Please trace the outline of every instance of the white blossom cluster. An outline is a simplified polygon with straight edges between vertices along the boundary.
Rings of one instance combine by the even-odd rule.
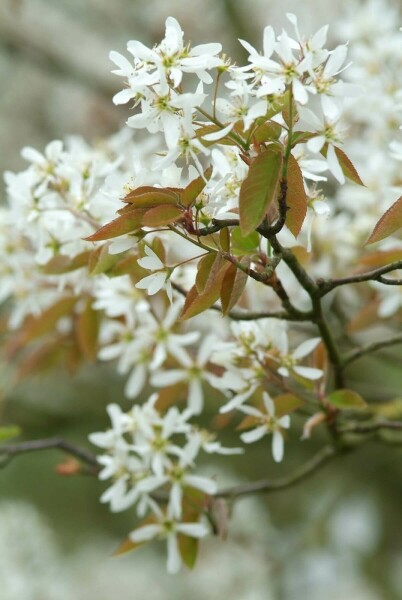
[[[5,173],[9,205],[1,214],[0,237],[2,288],[0,300],[12,299],[8,327],[16,330],[67,296],[75,301],[55,326],[75,336],[75,319],[84,312],[87,300],[99,320],[96,355],[100,361],[116,361],[117,371],[126,377],[125,396],[136,403],[126,412],[114,404],[108,406],[112,429],[89,436],[92,442],[102,449],[100,478],[112,482],[101,498],[114,512],[136,506],[138,516],[151,518],[129,535],[134,544],[158,537],[168,540],[168,570],[175,573],[181,565],[178,536],[203,537],[209,530],[203,521],[186,520],[185,499],[189,488],[210,496],[217,492],[217,481],[196,474],[196,462],[201,451],[231,455],[242,450],[223,448],[218,440],[189,422],[203,413],[211,387],[220,399],[220,412],[242,417],[240,440],[247,444],[271,435],[274,462],[283,460],[285,432],[290,426],[290,411],[282,413],[275,397],[278,391],[311,390],[325,382],[324,371],[314,360],[322,338],[295,335],[284,321],[266,318],[228,323],[215,310],[197,317],[190,325],[180,320],[186,292],[194,283],[205,245],[189,237],[185,228],[143,226],[134,232],[122,229],[91,241],[95,234],[127,214],[121,202],[138,189],[175,193],[200,180],[205,184],[186,212],[195,235],[214,220],[239,217],[239,192],[249,172],[250,159],[258,155],[257,131],[262,123],[277,132],[274,142],[290,152],[300,168],[309,211],[297,240],[285,227],[278,237],[289,246],[299,245],[314,273],[337,275],[337,268],[356,262],[356,252],[386,207],[390,190],[401,187],[395,166],[402,154],[398,140],[390,148],[396,162],[391,163],[380,147],[396,127],[395,107],[401,110],[402,81],[394,82],[402,51],[391,33],[373,50],[356,29],[352,33],[354,66],[349,69],[350,84],[339,79],[346,66],[347,44],[326,50],[327,25],[307,39],[300,34],[296,17],[288,14],[292,32],[276,34],[270,25],[264,29],[262,53],[241,39],[249,55],[247,65],[237,66],[221,54],[221,44],[185,45],[179,23],[169,16],[164,40],[152,49],[135,40],[127,43],[131,59],[112,51],[115,73],[124,79],[125,87],[113,98],[116,104],[129,103],[139,110],[126,121],[129,128],[148,131],[152,140],[132,141],[129,129],[93,148],[77,138],[49,143],[43,154],[29,147],[22,152],[30,167],[19,173]],[[338,151],[345,135],[344,107],[350,126],[365,126],[365,142],[361,148],[363,167],[375,173],[366,190],[348,185],[333,199],[334,217],[329,221],[315,219],[330,212],[319,183],[326,184],[328,172],[342,185],[346,180]],[[391,106],[374,124],[365,111],[357,111],[352,98],[372,68],[372,58],[395,58],[395,69],[370,77],[371,102]],[[282,306],[272,290],[249,279],[241,299],[241,309],[278,311]],[[311,302],[285,264],[275,270],[296,308],[308,311]],[[402,307],[400,288],[389,286],[381,295],[379,314],[385,317]],[[181,413],[172,402],[163,408],[162,391],[174,397],[178,388],[187,405]],[[269,261],[262,239],[257,235],[252,266],[260,267],[259,259]],[[380,155],[385,170],[382,183],[372,166]],[[143,405],[138,402],[149,384],[156,392]],[[290,147],[290,134],[303,136],[303,142]],[[290,97],[289,115],[281,116]],[[350,213],[357,217],[349,228]],[[162,497],[165,509],[155,501]]]

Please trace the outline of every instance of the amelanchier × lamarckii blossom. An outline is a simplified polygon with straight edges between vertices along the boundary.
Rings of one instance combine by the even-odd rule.
[[[55,355],[71,368],[85,361],[115,361],[118,372],[127,377],[123,402],[108,405],[111,428],[88,436],[99,452],[97,459],[63,441],[41,441],[43,448],[57,445],[87,464],[108,486],[100,498],[115,512],[134,508],[139,519],[120,548],[121,553],[154,539],[167,540],[169,572],[195,563],[198,539],[223,529],[216,503],[257,491],[279,489],[305,477],[349,445],[347,434],[402,427],[397,421],[378,421],[374,411],[347,380],[347,366],[367,353],[402,340],[393,330],[401,324],[402,198],[395,202],[401,143],[393,130],[387,165],[387,187],[382,189],[370,172],[367,189],[343,147],[345,131],[360,131],[366,115],[355,108],[365,83],[355,64],[348,69],[346,42],[327,50],[327,25],[308,38],[301,34],[296,16],[289,14],[290,30],[277,34],[269,24],[264,30],[262,50],[241,39],[249,61],[240,67],[223,54],[220,43],[187,45],[178,21],[169,16],[164,40],[151,49],[139,41],[128,42],[128,57],[113,51],[110,56],[125,87],[113,98],[116,104],[130,103],[127,129],[94,147],[75,137],[49,143],[43,154],[29,147],[21,153],[30,165],[21,173],[5,173],[9,205],[0,212],[1,300],[8,300],[9,356],[18,357],[24,374],[45,368]],[[280,480],[251,482],[223,490],[211,463],[204,475],[197,470],[197,458],[203,453],[229,456],[244,453],[250,443],[271,440],[273,462],[268,453],[263,472],[284,458],[287,436],[309,438],[316,427],[327,428],[332,441],[298,471]],[[215,422],[240,430],[237,448],[222,445],[214,428],[204,429],[205,408],[217,415]],[[379,319],[394,335],[359,347],[357,333]],[[0,453],[12,455],[22,451],[20,444],[2,443]],[[394,115],[401,115],[402,81],[393,99]],[[330,190],[343,183],[348,196]],[[356,219],[349,218],[363,206],[370,208]],[[385,88],[380,81],[375,91],[376,102]],[[151,387],[153,394],[143,403],[142,394]],[[358,209],[352,208],[350,198],[357,198]],[[145,130],[143,135],[133,137],[133,130]],[[354,293],[343,293],[349,283]]]

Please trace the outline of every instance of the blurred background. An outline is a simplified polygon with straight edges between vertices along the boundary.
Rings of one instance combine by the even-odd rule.
[[[89,477],[59,477],[54,467],[64,459],[55,451],[18,457],[0,471],[0,600],[111,600],[115,598],[165,600],[191,597],[195,600],[230,598],[244,600],[399,600],[402,596],[402,464],[398,438],[389,445],[379,445],[375,439],[354,455],[343,457],[298,487],[261,499],[243,499],[235,506],[227,542],[211,539],[204,542],[195,572],[169,577],[164,573],[164,549],[156,545],[116,559],[111,554],[134,525],[130,511],[114,516],[98,500],[104,485]],[[171,14],[179,20],[187,39],[195,43],[221,41],[227,54],[240,61],[246,58],[236,40],[239,36],[260,48],[263,26],[271,23],[276,29],[286,24],[285,12],[296,12],[302,29],[307,35],[327,23],[333,26],[329,45],[346,41],[341,34],[353,20],[359,21],[359,10],[366,2],[315,0],[193,0],[189,3],[176,0],[85,0],[1,0],[0,13],[0,171],[24,168],[19,149],[26,144],[41,149],[49,140],[79,133],[90,141],[113,133],[127,119],[127,107],[114,107],[110,98],[121,88],[120,80],[110,73],[109,50],[124,52],[128,39],[139,39],[149,46],[163,38],[165,18]],[[111,369],[86,368],[72,376],[63,372],[41,375],[15,387],[10,364],[2,370],[1,422],[19,424],[26,439],[59,435],[85,446],[88,433],[107,427],[106,404],[122,400],[123,383]],[[277,466],[265,459],[269,452],[266,441],[256,445],[228,471],[223,458],[216,468],[205,464],[206,473],[217,473],[221,485],[262,477],[276,477],[295,468],[326,441],[317,435],[309,445],[302,445],[294,432],[288,443],[285,465]],[[384,351],[380,358],[360,361],[351,377],[364,382],[364,392],[375,400],[377,391],[390,398],[401,396],[402,377],[399,354]],[[384,19],[399,9],[400,1],[384,1]],[[206,423],[215,414],[212,397]]]

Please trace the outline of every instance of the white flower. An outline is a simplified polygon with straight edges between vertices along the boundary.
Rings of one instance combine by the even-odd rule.
[[[172,301],[172,288],[170,280],[170,272],[157,255],[150,247],[145,246],[145,252],[147,256],[138,260],[138,263],[142,268],[156,272],[140,280],[135,286],[137,288],[146,290],[148,295],[154,295],[162,289],[166,289],[165,290],[171,303]]]
[[[288,414],[279,418],[275,418],[275,404],[267,392],[263,392],[263,402],[265,411],[261,411],[254,407],[246,405],[239,407],[239,411],[256,418],[258,424],[255,428],[240,435],[243,442],[248,443],[252,443],[259,440],[266,435],[272,433],[272,452],[275,462],[281,462],[284,454],[284,441],[281,428],[289,429],[290,425],[290,418]]]
[[[166,539],[168,556],[167,561],[167,571],[172,574],[177,573],[180,569],[182,562],[178,544],[177,535],[182,534],[186,536],[197,538],[205,537],[209,533],[209,529],[203,522],[182,522],[175,519],[169,510],[166,514],[159,510],[155,511],[156,522],[151,524],[141,526],[129,534],[130,539],[136,543],[148,541],[154,539]],[[155,505],[154,510],[158,508]]]
[[[311,354],[321,341],[321,338],[317,337],[302,342],[292,353],[288,353],[287,348],[287,341],[286,346],[281,353],[278,359],[281,365],[277,372],[285,377],[289,377],[292,372],[307,379],[314,380],[321,378],[324,372],[320,369],[310,367],[300,366],[297,364],[301,359]]]

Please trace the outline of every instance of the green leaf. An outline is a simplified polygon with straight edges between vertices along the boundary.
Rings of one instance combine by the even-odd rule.
[[[157,227],[170,224],[178,220],[183,214],[183,210],[175,205],[159,205],[148,210],[145,214],[142,219],[142,225],[149,227]]]
[[[243,293],[247,283],[248,277],[247,273],[236,267],[236,265],[230,264],[223,278],[221,287],[220,296],[223,314],[226,315],[237,303]],[[242,264],[246,265],[250,262],[243,259]]]
[[[19,426],[14,425],[10,425],[8,426],[1,426],[0,429],[0,442],[5,442],[13,438],[17,437],[21,434],[21,430]],[[0,447],[0,453],[1,451],[1,445]]]
[[[308,140],[313,138],[317,136],[317,134],[312,132],[298,131],[292,133],[291,144],[292,148],[298,144],[307,142]]]
[[[274,398],[275,408],[275,413],[278,418],[288,414],[295,411],[305,404],[305,401],[301,398],[291,393],[287,393],[279,395]]]
[[[290,154],[288,163],[287,182],[287,191],[286,202],[289,210],[287,211],[285,224],[294,236],[296,238],[300,232],[302,226],[307,212],[307,197],[305,192],[302,173],[297,161],[292,154]]]
[[[198,551],[199,541],[197,538],[186,536],[182,534],[178,534],[178,542],[180,554],[183,561],[186,566],[190,569],[194,567],[196,562]]]
[[[366,244],[371,244],[382,240],[390,236],[402,227],[402,195],[382,216],[377,223]]]
[[[204,171],[204,179],[201,176],[190,182],[183,190],[180,197],[182,206],[189,207],[194,204],[197,198],[201,193],[205,187],[207,182],[210,178],[212,174],[212,167],[210,167]]]
[[[226,252],[230,252],[230,232],[228,227],[224,227],[226,228],[221,229],[219,233],[219,241],[222,251]]]
[[[279,149],[271,147],[264,152],[258,155],[251,163],[248,175],[241,186],[239,202],[240,226],[243,235],[248,235],[254,231],[262,222],[272,201],[276,199],[281,176],[282,164],[282,155]]]
[[[108,248],[108,244],[104,244],[96,248],[91,252],[88,263],[88,270],[91,275],[97,275],[111,271],[117,263],[121,257],[121,254],[109,254]]]
[[[367,405],[363,398],[356,392],[348,389],[340,389],[342,390],[337,390],[328,395],[327,399],[329,403],[337,408],[342,410],[353,409],[363,409],[367,407]]]
[[[93,234],[84,239],[87,241],[101,241],[106,240],[136,231],[141,227],[143,216],[147,209],[142,208],[140,209],[135,209],[125,213],[102,227]]]
[[[255,231],[246,236],[242,234],[240,227],[234,227],[232,230],[232,252],[236,255],[252,254],[258,251],[260,240],[260,235]]]
[[[260,143],[269,142],[277,140],[280,136],[282,132],[282,127],[277,123],[273,121],[267,121],[256,128],[253,134],[253,139],[256,143]]]

